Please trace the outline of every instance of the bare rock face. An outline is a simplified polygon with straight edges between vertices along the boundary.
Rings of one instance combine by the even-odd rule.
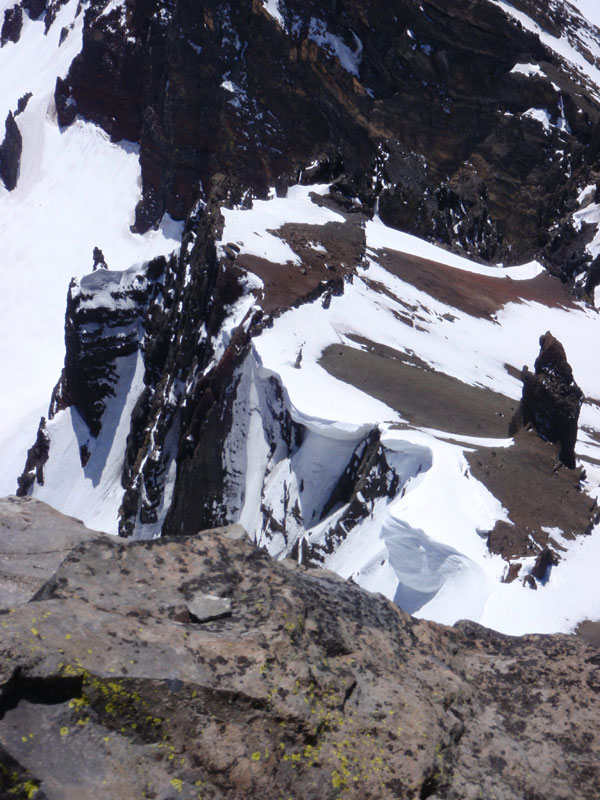
[[[42,486],[44,482],[44,468],[49,456],[50,439],[46,430],[46,421],[45,417],[41,417],[35,442],[27,453],[26,462],[22,473],[18,478],[17,482],[18,486],[17,493],[18,497],[24,497],[30,494],[35,481]]]
[[[4,13],[4,18],[0,34],[0,47],[10,41],[15,43],[19,40],[23,23],[23,11],[21,5],[16,4],[11,8],[6,9]]]
[[[22,145],[22,137],[18,126],[11,111],[5,120],[5,136],[0,148],[0,176],[7,190],[11,191],[16,187],[19,174]]]
[[[278,22],[261,2],[183,1],[175,7],[160,0],[140,0],[103,12],[103,3],[93,0],[86,15],[81,52],[55,90],[59,124],[68,126],[78,114],[102,126],[114,140],[128,139],[139,143],[144,195],[137,209],[135,226],[140,232],[157,225],[164,211],[181,220],[190,212],[199,188],[209,193],[217,175],[228,175],[252,195],[265,196],[269,186],[285,187],[298,180],[333,180],[338,194],[370,215],[378,198],[385,223],[439,241],[479,259],[521,263],[539,255],[561,279],[572,282],[591,260],[578,236],[565,261],[565,242],[573,232],[568,219],[580,187],[588,180],[592,159],[586,157],[599,118],[596,104],[576,73],[489,0],[431,0],[425,8],[405,0],[391,6],[321,0],[308,4],[293,0],[281,3]],[[525,9],[548,31],[575,25],[574,9],[560,18],[530,2]],[[517,63],[544,63],[543,77],[530,78],[512,71]],[[529,108],[546,108],[554,125],[550,131],[526,115]]]
[[[509,432],[512,435],[523,426],[531,425],[544,440],[560,445],[559,458],[564,465],[570,468],[575,468],[575,447],[579,414],[583,400],[583,393],[575,381],[562,344],[549,331],[540,337],[540,353],[535,363],[535,373],[531,373],[525,365],[522,372],[523,388],[521,403],[511,423]]]
[[[190,537],[128,543],[108,537],[82,539],[31,601],[0,609],[0,795],[64,800],[73,797],[127,800],[140,797],[218,800],[293,797],[315,800],[393,798],[462,800],[496,796],[506,800],[549,797],[566,800],[576,793],[591,800],[600,797],[599,765],[600,659],[597,649],[570,635],[505,637],[471,623],[459,623],[454,629],[414,620],[379,595],[371,595],[329,573],[274,560],[238,535],[236,527]],[[44,518],[32,514],[28,534],[41,537],[31,564],[44,543]]]

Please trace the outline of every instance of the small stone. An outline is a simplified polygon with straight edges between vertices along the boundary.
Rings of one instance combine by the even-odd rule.
[[[222,618],[231,615],[231,600],[227,598],[222,598],[210,595],[197,595],[195,598],[187,603],[192,622],[202,623]]]

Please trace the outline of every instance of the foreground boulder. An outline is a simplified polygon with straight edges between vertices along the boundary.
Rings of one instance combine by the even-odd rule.
[[[525,365],[521,375],[523,383],[523,392],[520,405],[511,423],[509,432],[512,436],[521,428],[528,425],[533,426],[542,439],[560,445],[559,458],[564,465],[570,468],[575,468],[575,446],[577,438],[577,425],[584,394],[575,381],[562,344],[548,331],[540,337],[540,353],[535,362],[535,371],[533,375]]]
[[[86,528],[81,521],[65,515],[34,498],[18,499],[14,497],[0,499],[0,615],[2,609],[29,601],[45,584],[72,549],[81,542],[107,536]]]
[[[83,538],[33,599],[0,611],[0,797],[98,800],[201,798],[396,798],[557,798],[600,797],[600,747],[597,721],[600,710],[600,657],[597,650],[570,636],[505,637],[468,622],[452,628],[414,620],[379,595],[370,594],[329,573],[275,562],[245,539],[236,526],[191,536],[127,544],[108,537]]]

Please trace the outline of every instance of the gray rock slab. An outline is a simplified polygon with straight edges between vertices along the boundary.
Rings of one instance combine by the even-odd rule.
[[[600,663],[597,650],[575,636],[506,637],[466,621],[451,628],[411,618],[384,598],[319,570],[277,563],[251,543],[208,532],[201,535],[130,543],[104,536],[79,542],[32,601],[0,613],[0,764],[11,764],[8,789],[0,783],[0,796],[26,797],[22,787],[36,788],[45,800],[199,800],[247,800],[295,797],[316,800],[438,797],[453,800],[585,797],[600,800]]]
[[[11,496],[0,499],[0,608],[7,608],[28,602],[54,573],[61,562],[76,545],[84,541],[108,537],[104,534],[90,530],[80,521],[62,514],[46,504],[34,498],[19,498]]]

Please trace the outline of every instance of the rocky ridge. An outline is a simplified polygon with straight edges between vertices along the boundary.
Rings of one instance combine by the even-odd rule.
[[[183,538],[130,543],[91,532],[33,500],[6,499],[1,504],[3,559],[29,586],[0,610],[0,784],[3,796],[19,798],[129,798],[276,798],[299,795],[309,798],[477,798],[599,798],[597,725],[600,658],[596,649],[571,636],[505,637],[468,622],[452,628],[414,620],[379,595],[372,595],[329,573],[276,562],[250,543],[236,526]],[[5,542],[27,536],[28,549],[39,552],[53,542],[62,525],[65,549],[31,582],[37,554],[15,560]]]

